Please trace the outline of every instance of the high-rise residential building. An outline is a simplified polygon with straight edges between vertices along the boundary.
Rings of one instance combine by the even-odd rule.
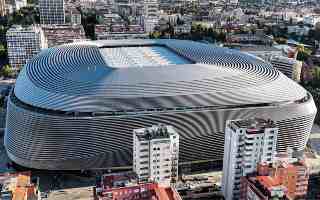
[[[256,118],[251,118],[253,119],[227,121],[226,125],[225,136],[223,166],[223,176],[222,183],[223,193],[226,200],[239,199],[240,191],[240,177],[250,174],[256,171],[257,167],[257,163],[263,162],[272,163],[275,150],[276,152],[278,129],[273,121]]]
[[[65,13],[64,0],[39,0],[40,21],[41,24],[64,24],[65,22]]]
[[[145,31],[149,33],[150,32],[154,31],[154,29],[158,23],[159,21],[159,4],[158,0],[144,0],[144,25]]]
[[[178,164],[179,142],[179,136],[172,126],[158,125],[160,126],[153,126],[149,128],[135,129],[133,132],[133,168],[136,173],[141,181],[155,181],[161,183],[169,184],[177,180],[178,174]]]
[[[272,56],[270,60],[271,64],[280,71],[288,77],[298,82],[300,81],[301,72],[302,66],[302,62],[292,58],[288,58],[283,56]]]
[[[11,66],[14,70],[18,71],[27,61],[40,52],[42,49],[47,47],[46,41],[41,27],[37,26],[22,27],[22,26],[17,25],[13,26],[7,31],[6,36],[8,50],[8,54],[9,62]]]
[[[0,0],[0,17],[2,17],[6,15],[6,0]]]

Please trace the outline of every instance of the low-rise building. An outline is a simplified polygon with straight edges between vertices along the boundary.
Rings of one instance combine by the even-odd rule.
[[[299,157],[293,157],[289,150],[288,153],[280,153],[276,155],[273,164],[259,163],[256,174],[252,174],[242,177],[241,178],[240,195],[241,193],[240,199],[243,200],[251,199],[256,200],[267,200],[276,198],[279,199],[306,199],[308,187],[309,174],[309,170],[304,160]]]
[[[286,196],[287,188],[282,185],[281,184],[279,180],[269,176],[257,176],[255,177],[241,177],[241,190],[240,194],[241,194],[240,200],[264,200],[279,199],[285,200]]]
[[[36,200],[40,199],[39,195],[38,186],[35,184],[31,182],[31,172],[22,172],[18,173],[0,174],[0,183],[2,187],[1,190],[0,194],[0,198],[4,200]]]
[[[294,34],[300,36],[306,36],[308,35],[310,30],[311,30],[311,28],[307,26],[301,26],[295,25],[293,26],[288,26],[287,29],[288,34]]]
[[[42,28],[48,44],[48,47],[53,47],[55,46],[73,42],[76,41],[86,40],[85,32],[82,25],[74,25],[64,24],[62,25],[43,25]]]
[[[182,25],[178,25],[174,26],[174,34],[189,34],[191,31],[191,24],[184,24]]]
[[[144,30],[148,33],[149,33],[154,31],[156,26],[158,25],[159,19],[157,18],[144,18]]]
[[[114,40],[131,39],[147,39],[149,38],[149,34],[143,33],[125,33],[127,32],[121,33],[113,33],[109,32],[109,33],[100,34],[96,34],[96,39],[99,40]]]
[[[69,12],[68,10],[68,14],[69,16],[67,17],[70,17],[70,23],[72,24],[81,25],[81,15],[80,11],[75,8],[70,8]]]
[[[141,181],[154,181],[160,183],[169,184],[177,181],[178,177],[178,166],[179,144],[179,136],[173,127],[169,126],[160,125],[158,126],[153,126],[149,128],[135,129],[133,132],[133,168],[136,173]]]
[[[107,174],[102,176],[101,179],[97,181],[96,187],[94,190],[94,195],[95,199],[100,200],[128,200],[145,199],[178,200],[182,200],[178,192],[172,187],[168,187],[160,185],[154,182],[146,182],[140,183],[135,173],[129,172],[127,173],[121,173]]]
[[[230,43],[238,43],[249,44],[266,45],[271,45],[273,42],[273,38],[269,36],[265,35],[257,34],[227,34],[226,39],[227,42]]]

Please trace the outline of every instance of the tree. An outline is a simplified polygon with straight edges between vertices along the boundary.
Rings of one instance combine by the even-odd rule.
[[[0,58],[6,58],[7,56],[7,50],[5,46],[1,44],[0,45]]]
[[[298,52],[297,56],[297,60],[303,61],[307,61],[310,56],[312,52],[308,49],[304,48],[304,45],[300,44],[297,48]]]
[[[6,77],[12,77],[14,76],[14,72],[10,66],[11,65],[6,64],[8,65],[4,65],[0,72],[0,75]]]
[[[149,35],[150,39],[156,39],[160,38],[161,34],[160,32],[156,31],[155,30],[154,32],[150,33],[150,37]]]

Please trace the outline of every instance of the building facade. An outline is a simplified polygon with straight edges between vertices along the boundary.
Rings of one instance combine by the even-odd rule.
[[[263,162],[268,163],[272,163],[274,154],[276,150],[278,131],[278,129],[273,121],[269,121],[261,119],[250,119],[246,120],[234,120],[228,121],[226,125],[225,138],[223,166],[223,177],[222,181],[223,189],[223,193],[226,200],[240,199],[240,178],[256,171],[258,163]]]
[[[257,169],[257,173],[254,175],[252,174],[241,178],[240,195],[241,193],[240,199],[243,200],[251,199],[256,200],[283,199],[306,199],[308,190],[309,170],[304,160],[299,158],[294,158],[288,154],[286,155],[282,153],[280,157],[276,156],[274,162],[270,165],[266,163],[260,163]]]
[[[144,0],[144,28],[145,32],[150,33],[148,32],[153,32],[155,27],[158,25],[159,19],[159,4],[158,0]]]
[[[17,25],[19,26],[13,26],[7,31],[6,36],[8,50],[8,54],[9,62],[11,66],[15,71],[19,71],[21,67],[23,67],[27,62],[27,61],[31,59],[43,49],[47,47],[44,35],[42,29],[38,26],[34,26],[24,27]]]
[[[86,40],[85,32],[83,26],[80,24],[71,24],[73,25],[68,24],[64,24],[62,25],[42,25],[42,27],[45,37],[47,41],[48,47],[52,47],[64,44],[76,42],[74,41],[81,41]]]
[[[65,9],[64,0],[39,0],[40,21],[41,24],[64,24],[65,22]]]
[[[282,185],[286,187],[287,189],[287,197],[290,199],[305,199],[307,195],[308,188],[309,172],[308,168],[305,163],[304,160],[297,160],[297,161],[290,163],[285,162],[275,163],[275,164],[271,170],[271,176],[278,178]]]
[[[174,187],[167,186],[153,182],[139,182],[139,181],[135,173],[128,172],[126,173],[118,173],[106,174],[102,175],[101,180],[98,178],[96,187],[94,189],[94,199],[99,200],[130,200],[145,199],[178,200],[182,200],[179,194]]]
[[[240,200],[269,200],[273,199],[286,200],[287,198],[286,199],[287,188],[282,185],[278,179],[268,176],[257,176],[255,177],[241,177],[241,185]]]
[[[164,183],[168,185],[173,182],[177,181],[178,177],[178,167],[179,145],[179,136],[172,126],[158,125],[160,126],[153,126],[150,128],[135,129],[133,132],[133,168],[136,173],[141,181],[154,181],[160,183]]]

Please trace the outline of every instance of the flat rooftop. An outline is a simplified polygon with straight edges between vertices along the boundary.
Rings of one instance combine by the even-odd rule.
[[[119,68],[140,67],[161,66],[166,65],[170,65],[189,64],[193,62],[184,57],[179,55],[175,52],[168,48],[164,46],[154,45],[150,45],[148,46],[126,46],[108,47],[104,47],[100,48],[100,51],[103,56],[105,61],[107,65],[113,68]]]
[[[161,139],[170,138],[170,134],[171,135],[177,134],[173,128],[172,126],[168,126],[160,125],[158,126],[153,126],[148,128],[136,129],[135,128],[134,132],[139,140],[142,141],[156,139]]]
[[[274,128],[276,127],[275,123],[271,120],[267,120],[259,118],[248,118],[250,119],[239,120],[235,120],[231,122],[231,124],[238,128],[245,128],[250,129],[261,130],[267,128]]]

